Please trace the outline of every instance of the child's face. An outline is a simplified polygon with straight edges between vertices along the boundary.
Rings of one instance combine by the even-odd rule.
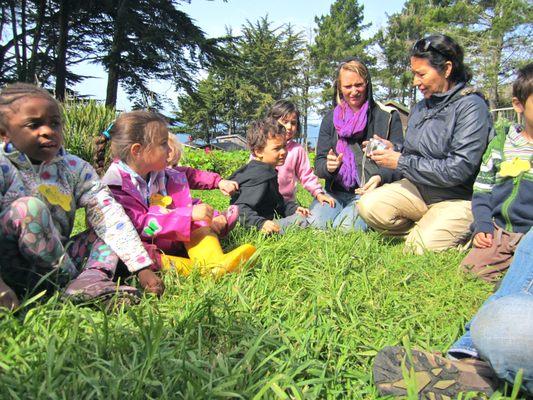
[[[298,128],[298,119],[296,113],[292,113],[282,117],[278,119],[278,123],[279,123],[285,128],[286,132],[286,140],[288,141],[294,138]]]
[[[525,104],[523,104],[515,97],[513,97],[512,102],[514,108],[517,113],[522,113],[525,120],[526,127],[533,127],[533,93],[526,100]]]
[[[159,171],[165,169],[167,165],[167,160],[169,156],[170,150],[168,143],[168,133],[166,129],[161,129],[154,139],[154,143],[150,146],[147,146],[141,150],[139,163],[141,168],[146,172]]]
[[[62,126],[59,109],[56,103],[52,100],[40,97],[31,97],[27,98],[23,98],[14,102],[6,113],[6,125],[5,129],[0,129],[0,133],[5,143],[12,143],[16,149],[26,154],[31,160],[40,162],[52,160],[57,154],[63,143]]]
[[[287,152],[286,151],[286,140],[284,136],[279,135],[268,138],[266,146],[260,150],[255,150],[255,156],[261,161],[274,167],[276,166],[280,166],[284,164]]]

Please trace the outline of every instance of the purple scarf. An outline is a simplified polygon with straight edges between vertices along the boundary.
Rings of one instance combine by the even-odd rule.
[[[369,105],[367,100],[360,109],[359,111],[355,112],[343,101],[335,107],[333,117],[334,126],[338,134],[338,140],[336,146],[336,150],[337,154],[342,153],[343,155],[342,163],[335,179],[340,184],[348,191],[360,185],[359,179],[359,175],[355,159],[355,155],[348,144],[347,138],[356,138],[361,136],[367,124],[367,113]]]

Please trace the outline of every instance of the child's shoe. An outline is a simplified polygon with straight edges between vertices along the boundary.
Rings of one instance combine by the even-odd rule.
[[[0,277],[0,309],[5,308],[11,311],[12,310],[19,306],[19,301],[15,293]]]
[[[106,300],[116,295],[125,297],[136,302],[139,296],[139,291],[134,287],[123,285],[119,285],[111,280],[106,272],[98,269],[91,268],[83,271],[76,279],[72,280],[63,293],[63,297],[77,301]]]
[[[191,272],[192,268],[192,263],[190,259],[181,257],[168,255],[164,254],[161,254],[161,268],[164,272],[173,269],[179,274],[185,276],[189,276]]]
[[[418,399],[441,400],[450,400],[456,398],[459,393],[466,392],[477,392],[490,396],[499,386],[496,376],[488,363],[478,359],[467,359],[459,361],[452,361],[438,355],[413,349],[412,354],[412,364],[403,347],[384,347],[375,357],[373,370],[374,382],[381,396],[408,396],[408,384],[405,380],[402,371],[402,365],[404,365],[408,374],[411,368],[415,371],[416,391]]]

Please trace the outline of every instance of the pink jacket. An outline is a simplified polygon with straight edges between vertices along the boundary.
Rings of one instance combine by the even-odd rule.
[[[278,175],[279,190],[283,197],[287,201],[295,201],[296,185],[298,179],[306,190],[315,198],[323,189],[319,182],[318,178],[311,169],[308,154],[302,146],[291,139],[287,144],[287,154],[285,162],[282,166],[277,167]]]
[[[141,193],[132,180],[130,172],[123,168],[120,162],[113,162],[102,179],[109,187],[115,198],[124,208],[143,241],[154,244],[160,249],[166,252],[171,251],[176,248],[176,242],[189,242],[191,231],[202,225],[192,221],[192,207],[201,201],[192,198],[190,189],[216,189],[221,178],[218,174],[186,167],[168,168],[157,173],[152,173],[151,182],[165,182],[164,190],[154,190],[154,187],[148,188],[151,195],[158,194],[171,197],[172,203],[167,206],[155,205],[150,205],[148,200]],[[132,178],[142,184],[147,185],[138,175]]]

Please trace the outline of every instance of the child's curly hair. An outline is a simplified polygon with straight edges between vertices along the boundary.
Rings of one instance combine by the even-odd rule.
[[[278,123],[276,119],[269,117],[260,120],[252,122],[247,131],[247,143],[251,152],[253,153],[258,150],[263,150],[267,144],[268,139],[278,136],[282,136],[285,137],[286,131],[284,127]]]

